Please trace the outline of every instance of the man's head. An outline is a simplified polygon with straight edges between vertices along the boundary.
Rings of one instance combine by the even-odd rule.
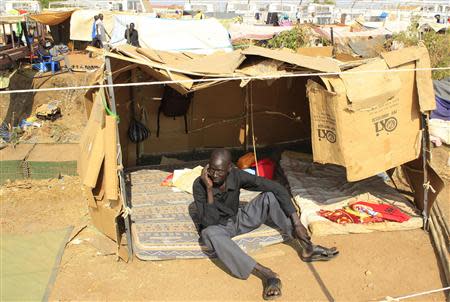
[[[208,171],[209,176],[213,182],[214,186],[221,186],[225,181],[232,167],[231,156],[230,152],[225,149],[217,149],[212,152],[210,157]]]
[[[100,20],[103,20],[104,16],[103,18],[103,14],[99,14],[98,17]]]
[[[135,27],[135,24],[134,23],[130,23],[130,28],[132,31]]]
[[[97,15],[95,15],[94,18],[95,21],[99,19],[99,16]]]

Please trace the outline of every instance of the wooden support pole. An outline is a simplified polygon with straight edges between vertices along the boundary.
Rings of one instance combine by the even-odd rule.
[[[131,208],[131,204],[127,197],[126,190],[126,186],[123,168],[122,156],[122,152],[120,142],[119,129],[120,128],[116,127],[117,158],[118,173],[120,188],[120,193],[121,197],[126,213],[128,213],[127,210]],[[128,258],[131,262],[133,258],[133,251],[131,231],[131,218],[129,214],[126,214],[124,218],[126,238],[128,247]],[[113,85],[110,57],[105,56],[105,60],[106,76],[108,85]],[[108,86],[108,92],[111,108],[112,114],[117,114],[115,97],[114,90],[113,86]],[[120,242],[117,243],[120,244]]]
[[[15,48],[15,43],[14,39],[13,30],[12,24],[9,24],[10,28],[10,34],[12,42],[12,47]]]

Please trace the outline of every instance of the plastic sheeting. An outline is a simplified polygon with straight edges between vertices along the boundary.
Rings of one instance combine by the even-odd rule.
[[[2,268],[0,272],[1,287],[0,296],[0,301],[47,301],[49,297],[51,289],[56,277],[60,261],[64,252],[64,248],[73,229],[72,226],[62,230],[57,230],[36,234],[17,235],[9,234],[2,234],[2,239],[0,243],[0,249]]]
[[[56,11],[49,12],[51,11],[47,11],[42,13],[34,15],[30,15],[30,18],[34,20],[39,23],[51,26],[60,24],[66,20],[71,16],[74,11],[64,11],[60,12]]]
[[[232,51],[232,47],[227,30],[215,19],[191,20],[179,20],[152,18],[148,16],[130,15],[116,15],[114,18],[114,29],[111,36],[111,45],[116,46],[127,43],[124,34],[126,29],[126,25],[133,22],[139,34],[139,42],[142,48],[150,48],[155,50],[172,51],[184,51],[202,54],[209,54],[219,50],[228,52]]]
[[[232,41],[242,39],[265,40],[270,39],[275,35],[283,31],[291,30],[294,27],[290,26],[274,26],[254,25],[246,24],[234,23],[229,25],[229,31]]]
[[[114,15],[110,12],[104,12],[93,10],[76,10],[72,15],[70,25],[70,40],[85,41],[92,41],[92,27],[94,20],[94,16],[102,13],[104,17],[103,21],[106,31],[110,34],[113,28],[114,24]]]

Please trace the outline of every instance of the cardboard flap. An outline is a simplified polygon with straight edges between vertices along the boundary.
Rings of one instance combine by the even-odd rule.
[[[435,94],[432,81],[432,74],[431,70],[416,70],[416,79],[417,89],[419,100],[419,104],[421,112],[431,111],[437,108],[436,107]],[[416,61],[416,69],[430,69],[431,65],[430,59],[428,51],[426,47],[418,47],[419,56],[419,60]]]
[[[207,56],[197,58],[187,61],[180,63],[177,67],[181,69],[189,70],[195,72],[209,74],[233,74],[236,68],[238,68],[245,59],[245,57],[239,49],[235,51],[226,53],[222,52],[217,52]]]
[[[419,59],[419,56],[418,47],[407,47],[409,48],[404,48],[399,50],[388,52],[383,52],[382,51],[381,56],[385,61],[389,68],[394,68],[407,63],[415,61]]]
[[[105,112],[102,101],[101,91],[96,94],[90,116],[87,125],[84,130],[80,142],[80,155],[78,163],[79,171],[78,171],[83,184],[91,188],[95,187],[104,157],[104,126]]]
[[[381,55],[384,59],[389,67],[392,68],[411,62],[416,61],[416,69],[427,69],[431,67],[430,57],[427,48],[423,46],[418,47],[410,47],[395,51],[382,53]],[[432,74],[431,70],[416,70],[416,81],[419,100],[419,104],[421,112],[431,111],[436,108],[435,97],[432,81]]]
[[[414,198],[416,205],[420,210],[424,211],[424,181],[423,160],[421,155],[415,160],[402,165],[402,169],[406,176],[407,181],[412,189],[414,194]],[[444,188],[444,182],[431,166],[427,163],[426,167],[427,169],[428,180],[430,187],[428,191],[428,198],[427,211],[429,214],[433,205],[439,194]]]
[[[354,111],[362,110],[378,106],[379,105],[396,96],[399,92],[401,88],[401,82],[399,76],[393,72],[372,72],[375,71],[389,71],[387,64],[381,59],[355,68],[341,74],[340,77],[343,81],[347,91],[347,95],[349,102],[348,109]]]
[[[268,49],[262,47],[252,46],[242,51],[243,55],[252,55],[264,57],[273,59],[309,69],[324,72],[340,72],[339,64],[334,60],[330,58],[322,57],[314,57],[303,55],[296,53],[285,51]]]

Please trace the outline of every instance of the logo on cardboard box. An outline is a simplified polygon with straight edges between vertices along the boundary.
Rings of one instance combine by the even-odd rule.
[[[331,143],[335,143],[336,141],[336,133],[332,130],[324,129],[320,129],[319,127],[318,132],[319,141],[323,140],[321,139],[326,139],[327,141]]]
[[[375,131],[377,136],[378,136],[383,132],[389,133],[394,131],[397,127],[398,123],[397,119],[395,117],[391,116],[377,121],[374,121]]]

